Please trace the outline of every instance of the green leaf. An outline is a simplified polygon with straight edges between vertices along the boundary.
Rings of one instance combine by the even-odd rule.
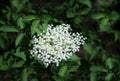
[[[5,64],[4,62],[5,62],[2,56],[0,56],[0,70],[4,70],[2,71],[7,70],[9,69],[8,65]]]
[[[22,4],[23,3],[24,4],[30,1],[28,0],[23,0]]]
[[[79,60],[81,59],[75,54],[72,54],[72,57],[71,55],[70,60],[74,61]]]
[[[71,18],[75,17],[75,13],[72,11],[67,11],[67,15],[66,13],[67,18]]]
[[[26,56],[24,52],[16,52],[14,55],[24,60],[25,61],[26,60]]]
[[[37,18],[36,17],[35,15],[27,15],[29,16],[24,16],[23,18],[24,20],[29,22]]]
[[[106,18],[103,18],[100,22],[99,27],[100,31],[109,31],[110,27],[109,28],[110,24],[109,20],[106,16]]]
[[[0,37],[0,47],[3,49],[5,49],[5,44],[4,40]]]
[[[13,14],[9,11],[6,15],[7,20],[10,20],[12,15],[10,14]]]
[[[39,30],[43,33],[44,32],[46,32],[48,25],[49,24],[45,23],[39,26]]]
[[[3,64],[3,58],[4,57],[0,56],[0,66],[4,65]]]
[[[113,59],[112,58],[108,58],[106,61],[106,67],[107,65],[109,69],[112,69],[114,66]]]
[[[81,15],[85,15],[89,13],[90,9],[91,8],[85,8],[81,10],[80,10],[79,14]]]
[[[21,81],[28,81],[28,73],[26,68],[24,69],[23,69],[21,77]]]
[[[21,61],[15,62],[13,63],[12,66],[14,68],[22,67],[25,62],[24,60],[19,60]]]
[[[89,54],[93,54],[92,53],[93,50],[91,45],[90,44],[86,44],[85,42],[84,47],[84,48]]]
[[[90,75],[90,81],[97,81],[97,73],[95,72],[91,72]]]
[[[25,3],[22,3],[25,1],[21,1],[21,2],[18,0],[13,0],[11,1],[13,6],[17,9],[17,12],[21,11],[23,8]]]
[[[98,20],[105,17],[107,15],[104,13],[95,13],[97,14],[93,14],[92,17],[94,19]]]
[[[91,71],[94,72],[107,72],[107,71],[103,66],[97,65],[92,65],[90,68]]]
[[[40,81],[36,78],[35,78],[30,81]]]
[[[75,17],[74,20],[75,25],[76,24],[78,24],[83,21],[82,20],[80,17]]]
[[[98,54],[96,50],[94,50],[91,44],[89,44],[85,43],[84,45],[84,49],[91,55],[90,60],[91,60]]]
[[[92,7],[91,2],[90,0],[78,0],[80,3],[85,5],[89,7],[90,9]]]
[[[9,69],[9,66],[5,64],[1,66],[0,65],[0,70],[3,70],[4,71]]]
[[[17,21],[17,25],[21,28],[19,29],[23,29],[24,28],[24,24],[23,19],[21,16]]]
[[[11,55],[7,61],[7,65],[10,66],[13,62],[14,59]]]
[[[64,77],[66,72],[67,72],[67,70],[68,66],[62,66],[59,71],[58,75],[61,77]]]
[[[21,42],[25,34],[23,33],[22,33],[18,35],[15,42],[15,45],[18,46]]]
[[[5,24],[5,22],[0,19],[0,24]]]
[[[70,58],[71,61],[76,62],[80,67],[81,64],[80,59],[76,54],[72,54],[72,56]]]
[[[105,81],[111,81],[112,77],[113,77],[113,73],[111,73],[107,74],[107,76],[105,77]]]
[[[110,14],[110,19],[114,21],[118,20],[120,17],[119,13],[115,11],[112,11]]]
[[[112,4],[114,0],[110,0],[106,2],[105,0],[98,0],[97,3],[99,5],[104,7],[113,6],[110,4]]]
[[[4,25],[0,27],[0,31],[7,32],[18,32],[20,31],[13,26]]]
[[[102,61],[104,61],[105,62],[108,57],[107,56],[104,52],[102,56]]]
[[[74,65],[70,67],[69,72],[74,72],[78,70],[79,66],[80,65]]]
[[[19,2],[19,0],[13,0],[11,1],[13,5],[14,6],[17,8],[18,8]]]
[[[36,33],[39,33],[40,31],[38,28],[40,24],[39,25],[40,20],[34,20],[32,23],[31,29],[31,33],[32,35]]]
[[[120,32],[118,31],[114,31],[114,33],[115,41],[120,40]]]
[[[19,16],[17,13],[12,13],[11,20],[12,18],[13,22],[16,22]]]
[[[61,78],[55,75],[52,77],[55,81],[63,81],[65,80],[61,80]]]
[[[35,20],[32,22],[32,26],[30,27],[35,28],[39,26],[39,24],[40,20]]]
[[[8,59],[8,57],[10,54],[10,52],[8,51],[6,51],[3,56],[4,59]]]
[[[49,15],[44,15],[46,14],[42,15],[40,19],[43,19],[41,20],[45,23],[48,23],[52,20],[54,19]]]
[[[0,33],[0,35],[3,39],[8,40],[9,38],[7,33],[5,31],[4,33]]]

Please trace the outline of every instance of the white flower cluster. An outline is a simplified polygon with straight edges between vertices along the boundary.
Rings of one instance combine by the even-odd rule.
[[[47,29],[45,34],[38,34],[33,36],[32,45],[33,43],[33,49],[30,51],[32,56],[43,62],[43,63],[47,68],[50,64],[54,63],[57,67],[59,64],[59,62],[63,61],[61,60],[66,60],[70,58],[71,55],[77,51],[79,51],[80,45],[83,45],[86,39],[86,38],[81,35],[82,34],[77,33],[73,33],[69,32],[73,29],[70,28],[70,25],[66,24],[61,24],[63,25],[58,25],[55,27],[52,26],[54,25],[48,25],[48,29]]]

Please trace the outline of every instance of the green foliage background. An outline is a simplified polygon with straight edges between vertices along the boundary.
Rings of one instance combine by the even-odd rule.
[[[0,81],[120,81],[120,30],[119,26],[120,20],[120,13],[119,9],[120,1],[118,0],[11,0],[5,1],[0,1],[0,37]],[[37,33],[41,33],[47,29],[47,24],[56,24],[66,23],[70,24],[74,32],[81,32],[88,38],[84,46],[79,49],[81,50],[75,54],[77,55],[73,55],[67,62],[62,62],[59,67],[52,65],[47,68],[46,68],[41,64],[43,63],[39,63],[33,59],[30,55],[29,51],[31,48],[31,38],[33,34]]]

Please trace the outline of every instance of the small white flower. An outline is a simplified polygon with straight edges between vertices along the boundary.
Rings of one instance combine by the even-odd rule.
[[[45,34],[40,34],[34,35],[32,40],[33,48],[31,51],[31,55],[37,59],[38,61],[42,61],[45,66],[48,67],[51,63],[56,64],[56,66],[59,66],[59,62],[63,61],[61,60],[66,60],[70,58],[74,52],[79,51],[80,45],[83,45],[86,39],[86,37],[83,37],[81,34],[77,33],[73,33],[69,32],[73,29],[70,28],[70,25],[66,24],[61,24],[63,25],[58,25],[55,27],[52,26],[54,25],[48,25],[48,27]]]

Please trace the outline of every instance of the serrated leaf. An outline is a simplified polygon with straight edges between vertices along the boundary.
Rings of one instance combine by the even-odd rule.
[[[34,15],[27,15],[29,16],[24,16],[24,20],[29,22],[30,21],[34,20],[35,18],[36,20],[36,16]]]
[[[97,55],[97,51],[95,50],[93,50],[93,48],[91,44],[89,44],[85,43],[84,46],[84,48],[88,53],[89,54],[91,55],[90,60],[91,60]]]
[[[90,44],[86,44],[85,42],[84,47],[84,48],[89,54],[93,54],[92,53],[93,50],[91,45]]]
[[[35,20],[32,22],[32,26],[30,27],[35,28],[39,26],[39,24],[40,20]]]
[[[98,0],[97,3],[98,1],[98,5],[106,7],[110,6],[113,2],[113,0],[109,0],[107,3],[105,0]]]
[[[9,21],[11,19],[12,13],[10,11],[6,14],[6,17]]]
[[[23,33],[22,33],[18,35],[15,42],[15,45],[18,46],[21,42],[25,34]]]
[[[8,59],[8,57],[10,53],[9,51],[6,51],[3,56],[5,58],[3,59]]]
[[[21,81],[28,81],[28,73],[26,68],[24,69],[23,69],[21,77]]]
[[[14,68],[22,67],[25,62],[26,61],[22,60],[17,62],[16,62],[13,64],[12,65],[13,69]]]
[[[86,8],[82,9],[79,13],[81,14],[79,15],[85,15],[89,13],[90,9],[91,8]]]
[[[24,60],[25,61],[26,60],[26,56],[24,52],[18,52],[14,54],[16,56]]]
[[[0,24],[5,24],[5,22],[1,20],[0,19]]]
[[[67,18],[71,18],[75,17],[75,13],[72,11],[67,11],[67,15],[66,13]]]
[[[91,2],[90,0],[79,0],[80,3],[86,5],[90,8],[92,7]]]
[[[97,73],[95,72],[91,72],[90,75],[90,81],[97,81]]]
[[[7,65],[9,66],[13,63],[13,59],[14,60],[12,56],[11,55],[7,61]]]
[[[4,60],[2,56],[0,56],[0,70],[4,70],[2,71],[7,70],[8,70],[9,67],[7,67],[9,66],[4,63]]]
[[[9,66],[5,64],[1,66],[0,65],[0,70],[3,70],[4,71],[9,69]]]
[[[105,17],[106,15],[103,13],[97,13],[95,14],[94,15],[93,13],[92,18],[97,20]]]
[[[74,19],[74,23],[76,24],[80,24],[78,23],[82,22],[82,19],[78,17],[75,17]]]
[[[70,58],[71,61],[76,62],[80,67],[81,63],[80,58],[75,54],[72,54],[72,56]]]
[[[113,77],[113,73],[111,73],[107,74],[107,76],[105,77],[105,81],[111,81],[112,77]]]
[[[94,72],[107,72],[107,71],[103,66],[97,65],[92,65],[90,68],[91,71]]]
[[[114,31],[115,42],[116,41],[120,39],[120,32],[118,31]]]
[[[4,40],[0,37],[0,47],[3,49],[5,49],[5,44]]]
[[[35,78],[30,81],[40,81],[36,78]]]
[[[0,31],[7,32],[19,32],[19,30],[13,26],[5,25],[4,25],[0,27]]]
[[[13,0],[11,1],[13,5],[14,6],[17,8],[19,3],[19,0]]]
[[[41,25],[40,24],[39,28],[41,32],[43,32],[47,30],[48,24],[45,23]]]
[[[55,75],[52,77],[55,81],[62,81],[61,78]]]
[[[22,17],[21,17],[17,20],[17,24],[20,28],[21,29],[25,28],[24,27],[24,23]]]
[[[17,9],[17,12],[21,11],[23,9],[24,5],[23,1],[21,2],[18,0],[13,0],[11,1],[13,6]]]
[[[14,19],[12,20],[16,22],[19,16],[17,15],[19,14],[13,13],[12,12],[12,17],[10,18]]]
[[[0,56],[0,66],[4,65],[3,64],[3,58],[4,57]]]
[[[110,69],[112,69],[114,67],[113,60],[112,58],[108,58],[106,61],[106,66]]]
[[[78,70],[79,66],[80,65],[73,65],[75,66],[71,66],[69,70],[69,72],[74,72]]]
[[[40,20],[34,20],[32,23],[31,29],[31,33],[32,35],[36,33],[39,33],[39,29],[38,28],[40,24],[39,25]]]
[[[107,18],[103,18],[100,22],[99,27],[101,32],[102,31],[108,31],[110,29],[109,25],[110,27],[109,19]]]
[[[119,13],[115,12],[117,11],[112,11],[110,14],[110,16],[111,20],[115,21],[119,19],[120,17]]]
[[[107,58],[108,58],[106,54],[103,53],[102,58],[103,61],[105,62]]]
[[[70,60],[74,61],[79,60],[81,59],[75,54],[72,54],[72,57],[71,55]]]
[[[68,66],[62,66],[59,71],[58,75],[61,77],[65,76],[65,74],[67,70]]]
[[[9,38],[8,39],[8,35],[5,31],[4,33],[0,33],[1,37],[3,37],[3,39],[8,40]]]

